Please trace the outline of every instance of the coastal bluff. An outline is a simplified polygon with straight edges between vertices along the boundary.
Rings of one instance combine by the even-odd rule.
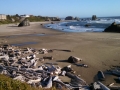
[[[114,21],[110,26],[105,29],[104,32],[115,32],[120,33],[120,24],[116,24]]]

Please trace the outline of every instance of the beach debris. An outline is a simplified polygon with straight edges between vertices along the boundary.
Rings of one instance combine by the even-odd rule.
[[[103,81],[105,80],[105,76],[103,72],[100,70],[100,72],[99,70],[97,74],[98,80]]]
[[[82,61],[82,59],[77,57],[71,56],[68,58],[68,62],[72,63],[76,63],[80,61]]]
[[[63,70],[61,73],[62,76],[65,76],[66,72],[66,71]]]
[[[120,86],[114,85],[112,85],[108,87],[112,90],[119,90],[120,88]]]
[[[56,63],[47,63],[37,66],[39,60],[40,62],[44,61],[46,59],[52,60],[54,58],[51,56],[44,56],[41,58],[37,58],[37,56],[35,52],[38,52],[36,51],[43,53],[47,52],[48,53],[53,51],[54,50],[49,50],[45,49],[37,50],[32,48],[26,47],[28,48],[21,49],[18,47],[16,46],[4,45],[0,47],[0,74],[3,74],[8,76],[14,79],[14,80],[18,80],[22,82],[26,82],[26,83],[31,85],[32,86],[36,87],[51,88],[55,82],[56,84],[56,88],[63,88],[63,87],[68,89],[69,90],[70,90],[70,88],[84,88],[88,87],[88,86],[84,80],[80,78],[76,75],[74,75],[75,71],[71,68],[71,65],[65,66],[67,67],[62,68]],[[67,76],[72,79],[69,85],[66,85],[65,82],[64,84],[60,78],[59,80],[59,76]],[[79,58],[75,57],[75,59],[81,60]],[[86,88],[85,90],[87,90]]]
[[[70,78],[71,78],[70,85],[69,83],[70,87],[70,88],[75,89],[77,89],[80,90],[78,89],[83,90],[91,90],[89,89],[89,85],[87,85],[87,83],[82,79],[76,75],[73,74],[69,72],[67,72],[66,75],[67,76]]]
[[[117,76],[120,76],[120,68],[116,67],[117,68],[113,68],[109,70],[110,73]]]
[[[93,86],[95,90],[111,90],[109,88],[102,83],[98,81],[99,82],[94,82]]]
[[[48,50],[44,48],[43,48],[38,51],[42,54],[44,54],[49,53],[46,51]]]
[[[75,65],[83,67],[88,68],[88,65],[84,64],[75,63]]]
[[[109,87],[114,85],[114,83],[112,83],[108,85]]]
[[[54,51],[50,49],[50,50],[43,48],[39,50],[40,55],[41,54],[45,54],[53,52]]]
[[[39,61],[44,62],[45,60],[46,59],[40,58]]]
[[[118,77],[119,82],[120,81],[120,77]]]
[[[71,68],[71,65],[69,65],[64,67],[63,66],[62,71],[71,72],[74,70]]]

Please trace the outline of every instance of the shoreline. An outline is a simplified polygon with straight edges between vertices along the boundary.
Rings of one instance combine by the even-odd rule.
[[[68,65],[71,64],[73,69],[75,70],[77,75],[81,75],[81,79],[82,78],[88,83],[94,82],[96,80],[95,77],[96,73],[97,75],[98,70],[101,70],[105,71],[106,69],[110,69],[110,66],[115,65],[119,65],[120,61],[119,62],[120,55],[119,57],[120,51],[120,47],[119,49],[120,43],[120,37],[118,33],[99,33],[95,32],[90,33],[86,32],[80,33],[67,33],[56,30],[49,29],[44,27],[40,25],[41,23],[34,23],[27,27],[8,27],[7,25],[5,26],[0,26],[0,39],[1,44],[14,44],[28,42],[39,42],[35,44],[31,44],[20,46],[21,47],[30,47],[38,49],[41,48],[54,49],[67,50],[71,50],[72,52],[55,51],[55,52],[48,54],[44,55],[40,55],[37,57],[48,56],[53,56],[54,59],[52,61],[46,60],[45,63],[48,62],[55,62],[59,64],[61,68]],[[64,62],[64,60],[66,60],[71,56],[75,56],[83,59],[83,61],[79,63],[87,64],[89,68],[87,68],[79,67],[67,62]],[[115,82],[113,78],[115,78],[115,76],[110,76],[109,78],[108,76],[106,82],[104,82],[107,86],[107,84]],[[47,35],[45,36],[38,36],[35,34],[40,34],[42,34],[43,33]],[[12,35],[17,35],[16,37],[10,38],[8,37]],[[31,36],[27,34],[34,34],[36,35],[35,36]],[[1,31],[3,28],[4,30],[4,32]],[[8,42],[3,42],[5,41],[7,41]],[[43,63],[38,63],[41,64]]]

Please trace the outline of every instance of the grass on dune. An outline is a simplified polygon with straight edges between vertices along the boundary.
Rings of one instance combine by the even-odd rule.
[[[13,80],[13,79],[9,77],[4,75],[0,75],[0,90],[57,90],[55,88],[47,89],[40,88],[36,87],[38,88],[32,87],[26,83],[20,82],[21,81]]]

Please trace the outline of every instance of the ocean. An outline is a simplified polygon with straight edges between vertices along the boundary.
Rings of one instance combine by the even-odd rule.
[[[120,17],[98,17],[98,19],[96,20],[91,20],[91,18],[81,18],[80,21],[73,20],[69,21],[61,20],[63,21],[59,23],[49,24],[48,24],[43,25],[47,28],[49,28],[65,32],[103,32],[105,29],[106,28],[112,24],[113,22],[117,22],[115,23],[120,24]],[[89,25],[90,26],[85,26],[85,25]]]

